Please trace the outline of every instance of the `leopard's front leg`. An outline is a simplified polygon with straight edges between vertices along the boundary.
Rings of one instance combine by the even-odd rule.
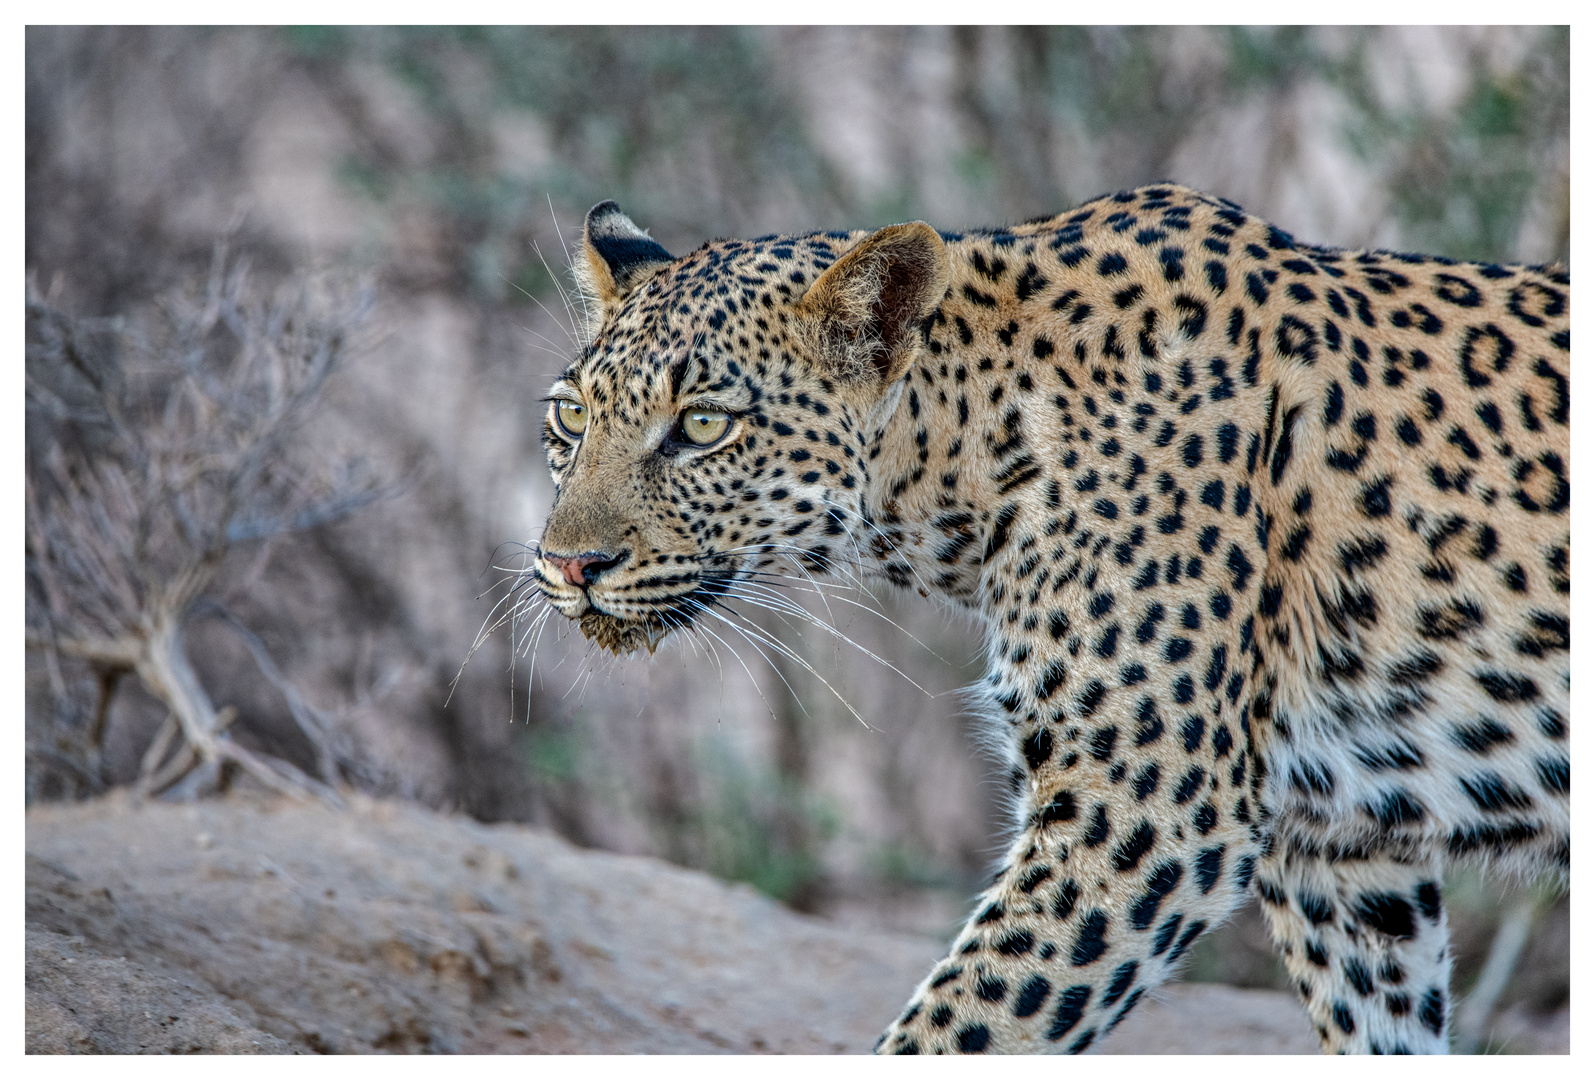
[[[1244,737],[1231,720],[1190,714],[1170,724],[1151,695],[1120,694],[1129,716],[1095,716],[1096,723],[1040,721],[1014,731],[1023,756],[1023,825],[994,884],[986,890],[946,958],[932,971],[875,1047],[880,1053],[1083,1052],[1105,1037],[1147,993],[1170,976],[1199,934],[1227,917],[1244,900],[1261,850],[1250,826],[1257,810],[1249,801]]]

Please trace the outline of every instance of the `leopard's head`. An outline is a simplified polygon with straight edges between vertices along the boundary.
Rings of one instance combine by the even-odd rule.
[[[924,349],[923,325],[948,289],[947,257],[938,234],[922,222],[891,226],[869,235],[838,233],[715,242],[675,259],[609,201],[588,213],[575,269],[589,343],[557,379],[550,393],[543,438],[557,494],[532,566],[538,591],[598,644],[620,654],[654,646],[670,631],[725,618],[725,600],[736,595],[757,603],[783,568],[824,571],[856,561],[872,440],[899,399],[903,379]]]

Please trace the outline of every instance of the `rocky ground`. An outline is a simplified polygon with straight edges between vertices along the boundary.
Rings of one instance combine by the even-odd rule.
[[[856,1053],[865,1051],[942,949],[935,940],[842,928],[797,914],[750,890],[653,860],[582,850],[544,831],[439,815],[408,804],[357,799],[346,809],[238,797],[179,806],[112,799],[35,807],[27,813],[26,1043],[29,1053],[299,1053],[312,1052],[605,1053]],[[1279,993],[1191,983],[1170,987],[1140,1009],[1102,1048],[1107,1053],[1314,1053],[1317,1046],[1296,1003]]]

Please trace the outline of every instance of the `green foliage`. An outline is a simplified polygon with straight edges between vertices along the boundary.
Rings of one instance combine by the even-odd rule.
[[[290,47],[323,70],[355,60],[376,64],[392,74],[443,136],[430,159],[418,164],[376,139],[359,143],[342,170],[351,187],[377,201],[414,200],[442,216],[443,233],[456,239],[462,250],[456,269],[477,296],[514,300],[513,284],[525,288],[529,236],[548,214],[550,198],[564,209],[616,197],[647,221],[684,223],[697,232],[713,230],[715,215],[680,189],[680,176],[711,176],[731,191],[751,192],[778,182],[812,190],[826,187],[825,170],[788,101],[768,82],[761,46],[738,28],[402,27],[398,28],[291,28],[282,31]],[[493,122],[502,116],[533,116],[548,134],[550,154],[531,175],[509,172],[494,155]]]
[[[966,887],[969,883],[950,873],[948,869],[926,853],[907,843],[890,843],[880,847],[874,854],[874,869],[881,880],[895,884],[918,888],[955,889]]]
[[[282,32],[293,50],[301,57],[318,60],[337,57],[345,51],[348,36],[345,27],[329,26],[292,26],[283,28]]]
[[[540,723],[529,731],[523,742],[526,763],[530,773],[545,783],[558,784],[571,782],[585,772],[580,730],[574,727],[562,728]]]
[[[350,89],[355,66],[385,70],[429,123],[430,141],[363,132],[341,172],[352,190],[384,204],[416,204],[437,217],[449,274],[478,298],[513,302],[550,296],[553,280],[534,270],[530,240],[546,233],[552,208],[569,217],[602,198],[618,198],[635,218],[669,232],[700,237],[762,224],[758,207],[793,199],[816,225],[859,225],[926,215],[926,194],[936,184],[962,192],[981,222],[1051,211],[1104,190],[1173,176],[1176,151],[1191,132],[1237,108],[1285,101],[1300,87],[1326,86],[1342,105],[1343,146],[1387,179],[1404,246],[1467,258],[1507,258],[1568,121],[1568,29],[1551,27],[1509,70],[1474,54],[1472,84],[1454,105],[1428,106],[1408,93],[1392,105],[1377,87],[1386,32],[1373,28],[1237,27],[1209,30],[1138,27],[951,29],[950,119],[961,137],[931,148],[929,171],[894,157],[873,190],[850,190],[805,128],[805,106],[779,78],[772,33],[735,27],[295,27],[277,31],[310,71]],[[1053,144],[1070,131],[1105,149],[1104,167],[1095,181],[1056,176]],[[531,121],[541,134],[536,160],[512,167],[501,153],[505,118]],[[1267,146],[1236,146],[1267,166]]]
[[[732,881],[745,882],[774,899],[803,906],[822,883],[821,851],[843,823],[839,810],[795,780],[763,765],[748,763],[722,739],[710,737],[699,743],[694,754],[691,791],[644,796],[651,805],[642,808],[654,842],[675,861]],[[557,802],[586,801],[601,812],[625,815],[628,803],[638,798],[597,745],[593,718],[578,714],[572,725],[534,724],[521,740],[526,770]]]
[[[701,851],[701,868],[727,880],[747,882],[760,891],[779,900],[798,903],[818,886],[822,871],[819,856],[821,845],[835,834],[841,822],[837,810],[788,777],[745,763],[721,743],[710,741],[703,750],[700,776],[706,789],[704,801],[687,817]]]
[[[1372,59],[1361,45],[1333,73],[1334,82],[1354,109],[1346,134],[1348,144],[1366,161],[1389,164],[1391,196],[1408,248],[1465,259],[1498,260],[1513,249],[1530,200],[1555,160],[1547,153],[1566,132],[1569,79],[1569,55],[1566,28],[1548,28],[1542,35],[1541,48],[1529,51],[1514,69],[1496,73],[1477,54],[1472,58],[1472,82],[1455,106],[1428,111],[1387,106],[1373,88]],[[1558,257],[1567,258],[1565,230]]]
[[[1501,79],[1482,73],[1453,115],[1423,131],[1414,142],[1407,181],[1396,186],[1397,205],[1406,224],[1420,235],[1433,235],[1432,247],[1461,258],[1490,259],[1512,246],[1519,223],[1543,163],[1534,160],[1525,136],[1530,126],[1533,107],[1526,79],[1514,75]]]

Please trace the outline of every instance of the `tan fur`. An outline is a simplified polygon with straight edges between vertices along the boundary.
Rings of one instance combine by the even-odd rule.
[[[751,574],[861,572],[968,607],[983,623],[989,668],[974,693],[1011,771],[1014,832],[1000,869],[953,945],[882,1039],[883,1052],[1086,1051],[1175,969],[1196,939],[1255,891],[1326,1049],[1360,1052],[1444,1051],[1450,974],[1439,877],[1447,861],[1468,857],[1517,871],[1568,866],[1569,625],[1568,278],[1558,267],[1505,267],[1307,246],[1222,200],[1166,184],[1110,197],[1047,220],[944,239],[919,222],[864,233],[718,242],[672,261],[610,203],[590,215],[587,284],[603,317],[553,391],[591,409],[581,439],[544,429],[558,495],[543,538],[536,586],[548,602],[616,652],[652,646],[671,631],[736,634],[735,598],[754,595]],[[678,437],[687,407],[727,412],[728,435],[707,448]],[[548,560],[580,556],[596,569],[575,586]]]

